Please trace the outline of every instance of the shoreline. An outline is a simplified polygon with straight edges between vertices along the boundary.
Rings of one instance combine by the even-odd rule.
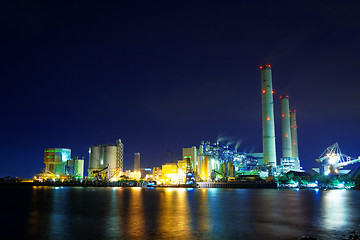
[[[0,186],[66,186],[89,187],[142,187],[147,188],[147,182],[100,182],[84,181],[82,182],[0,182]],[[198,182],[195,188],[245,188],[253,189],[251,188],[266,189],[278,189],[278,184],[274,182],[213,182]],[[154,186],[151,186],[151,188],[193,188],[195,187],[180,185],[158,185]]]
[[[154,188],[223,188],[246,189],[281,189],[302,190],[306,189],[311,190],[360,190],[360,189],[356,187],[350,188],[345,188],[323,187],[316,187],[312,188],[308,187],[287,187],[277,183],[273,182],[197,182],[196,187],[183,185],[165,185],[147,186],[147,182],[138,182],[134,181],[124,182],[107,182],[85,181],[79,182],[77,181],[71,182],[23,182],[1,181],[0,186],[52,186],[57,187],[61,186],[86,187],[131,187]]]

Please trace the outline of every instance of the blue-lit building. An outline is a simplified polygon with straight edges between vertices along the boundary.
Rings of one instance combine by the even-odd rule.
[[[45,173],[49,174],[50,178],[62,178],[73,177],[82,179],[83,177],[84,162],[84,158],[80,158],[76,156],[71,159],[71,149],[63,148],[46,148],[44,152],[44,162],[46,166],[45,169]]]
[[[63,148],[46,148],[44,152],[44,162],[46,165],[45,169],[55,174],[66,174],[67,166],[67,161],[71,159],[71,149]]]

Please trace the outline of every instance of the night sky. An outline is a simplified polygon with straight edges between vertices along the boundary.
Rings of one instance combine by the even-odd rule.
[[[182,158],[182,147],[198,146],[202,140],[216,142],[220,137],[223,144],[240,144],[239,151],[262,152],[260,65],[272,64],[276,125],[276,138],[278,163],[281,156],[281,131],[280,94],[290,94],[290,107],[297,109],[300,164],[306,169],[317,165],[315,159],[331,144],[339,142],[342,152],[354,157],[359,157],[360,89],[359,69],[360,57],[360,1],[249,1],[245,4],[240,1],[115,1],[0,1],[0,64],[1,132],[0,177],[8,176],[31,177],[45,167],[43,160],[43,148],[54,147],[71,148],[73,156],[85,156],[85,172],[87,172],[89,146],[96,144],[113,143],[120,138],[124,144],[124,168],[133,170],[134,152],[141,152],[141,167],[158,166],[171,161],[164,148],[168,148],[176,159]]]

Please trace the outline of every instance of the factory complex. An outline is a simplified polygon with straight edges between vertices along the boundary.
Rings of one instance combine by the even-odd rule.
[[[194,146],[182,149],[182,158],[175,160],[168,150],[171,161],[159,167],[152,167],[140,168],[140,153],[134,153],[134,170],[123,170],[124,152],[124,145],[120,139],[116,140],[115,144],[97,144],[89,147],[89,162],[86,179],[94,181],[106,181],[111,182],[128,179],[149,181],[167,185],[182,184],[190,185],[199,182],[222,181],[232,181],[250,178],[267,179],[290,171],[301,172],[298,145],[296,115],[296,109],[290,110],[289,95],[281,95],[281,128],[282,157],[277,161],[275,134],[274,105],[274,94],[272,80],[272,70],[270,65],[260,66],[261,77],[262,119],[262,134],[263,152],[257,153],[251,153],[241,152],[219,142],[212,143],[208,141],[201,142],[198,147]],[[71,157],[71,150],[66,148],[45,148],[44,156],[45,169],[33,178],[38,181],[45,181],[77,179],[84,179],[84,158],[76,157]],[[325,169],[330,169],[332,161],[321,159],[326,165]]]

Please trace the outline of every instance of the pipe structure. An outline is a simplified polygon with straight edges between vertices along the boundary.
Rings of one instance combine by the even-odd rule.
[[[291,133],[292,151],[292,158],[294,158],[299,159],[298,150],[298,143],[297,130],[296,115],[296,111],[297,110],[293,109],[290,114],[291,128]]]
[[[292,149],[291,130],[290,123],[289,102],[289,96],[287,95],[283,95],[279,98],[281,98],[281,115],[282,135],[282,157],[285,158],[292,158]]]
[[[265,65],[260,67],[261,73],[262,109],[262,122],[263,144],[263,148],[264,164],[269,165],[273,168],[276,168],[276,155],[275,136],[274,113],[273,93],[272,84],[272,74],[270,65]]]

